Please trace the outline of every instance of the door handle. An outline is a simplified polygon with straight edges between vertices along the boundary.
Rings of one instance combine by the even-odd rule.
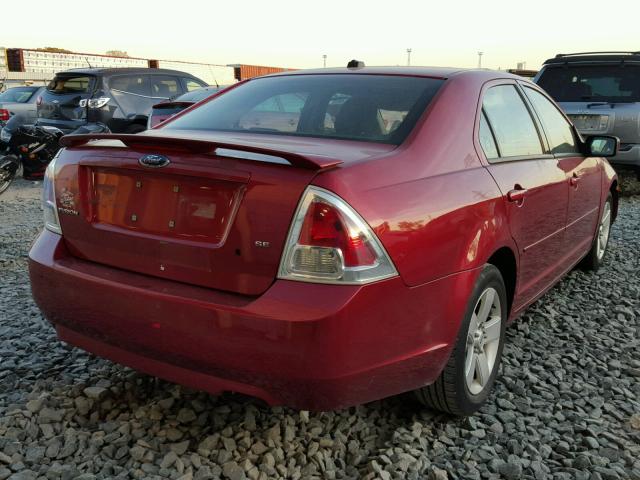
[[[507,195],[507,200],[510,202],[514,202],[520,204],[523,202],[527,191],[526,189],[519,188],[521,189],[514,189],[508,192]]]
[[[574,173],[570,179],[569,182],[572,187],[577,187],[579,183],[580,177],[576,174]]]

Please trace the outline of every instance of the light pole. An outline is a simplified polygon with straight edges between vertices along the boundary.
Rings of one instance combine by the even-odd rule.
[[[480,51],[478,51],[478,68],[482,68],[482,56],[484,52]]]
[[[322,55],[323,61],[323,67],[326,68],[326,63],[327,55],[325,54]]]
[[[411,64],[411,54],[412,50],[411,48],[407,48],[406,53],[407,51],[407,66],[410,66]]]

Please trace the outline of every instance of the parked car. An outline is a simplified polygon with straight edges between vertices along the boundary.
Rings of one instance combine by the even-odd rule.
[[[209,86],[191,91],[172,99],[161,102],[153,106],[148,121],[148,128],[152,128],[176,114],[202,100],[222,90],[225,87]]]
[[[13,87],[6,90],[0,94],[0,130],[12,116],[17,115],[21,116],[28,123],[34,123],[36,118],[36,101],[43,88],[35,86],[23,86],[19,87]]]
[[[87,69],[74,69],[58,73],[42,93],[38,106],[38,123],[42,125],[54,126],[68,133],[86,123],[103,123],[112,131],[120,133],[137,133],[146,129],[149,114],[153,105],[159,102],[205,86],[205,82],[187,73],[164,69],[134,68],[91,68]]]
[[[587,135],[614,135],[620,138],[621,144],[617,155],[609,160],[616,167],[625,167],[635,169],[640,179],[640,52],[600,52],[565,54],[559,54],[545,61],[543,67],[534,81],[547,91],[559,104],[582,134]]]
[[[47,172],[44,188],[45,228],[30,251],[29,269],[34,298],[63,341],[156,376],[212,392],[229,390],[259,397],[270,403],[319,410],[345,407],[412,390],[430,407],[461,415],[475,411],[487,397],[497,375],[507,325],[578,263],[594,269],[602,265],[618,203],[616,174],[603,157],[616,154],[617,138],[605,136],[582,138],[549,97],[535,84],[504,72],[426,68],[363,68],[291,72],[258,78],[239,84],[139,135],[66,136],[61,141],[65,148]],[[258,112],[279,112],[278,102],[291,94],[305,101],[293,129],[273,116],[257,127],[243,121]]]

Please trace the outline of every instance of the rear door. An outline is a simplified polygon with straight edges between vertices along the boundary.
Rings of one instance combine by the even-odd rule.
[[[86,123],[86,108],[80,106],[81,100],[85,100],[91,97],[95,88],[97,79],[94,75],[67,73],[60,73],[55,76],[41,94],[42,100],[38,108],[38,120],[40,124],[57,127],[65,131],[72,130]]]
[[[549,154],[546,144],[520,91],[514,82],[498,82],[489,85],[483,92],[482,109],[479,125],[479,141],[488,163],[487,168],[496,181],[503,195],[507,209],[510,229],[518,249],[519,267],[516,297],[525,303],[536,296],[562,273],[562,259],[565,246],[564,239],[568,198],[568,186],[565,173],[553,155]]]
[[[549,145],[550,151],[557,160],[560,167],[565,173],[569,187],[567,222],[565,238],[567,261],[571,263],[576,262],[588,251],[593,240],[598,221],[601,184],[601,163],[596,157],[585,157],[579,150],[577,139],[573,128],[554,104],[542,92],[524,85],[523,90],[530,101],[544,129]]]
[[[109,80],[109,86],[111,94],[120,108],[122,113],[119,115],[114,114],[114,120],[122,122],[115,131],[126,128],[133,118],[138,115],[146,115],[151,109],[153,104],[161,101],[152,99],[152,90],[151,86],[150,75],[144,74],[130,74],[128,75],[118,75],[112,76]]]

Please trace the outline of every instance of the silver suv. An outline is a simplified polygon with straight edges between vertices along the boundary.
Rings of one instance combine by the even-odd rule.
[[[620,138],[621,144],[617,155],[608,160],[616,167],[634,168],[640,179],[640,51],[635,52],[596,52],[561,54],[545,61],[534,81],[548,92],[558,103],[571,119],[581,134],[588,135],[612,135]]]

